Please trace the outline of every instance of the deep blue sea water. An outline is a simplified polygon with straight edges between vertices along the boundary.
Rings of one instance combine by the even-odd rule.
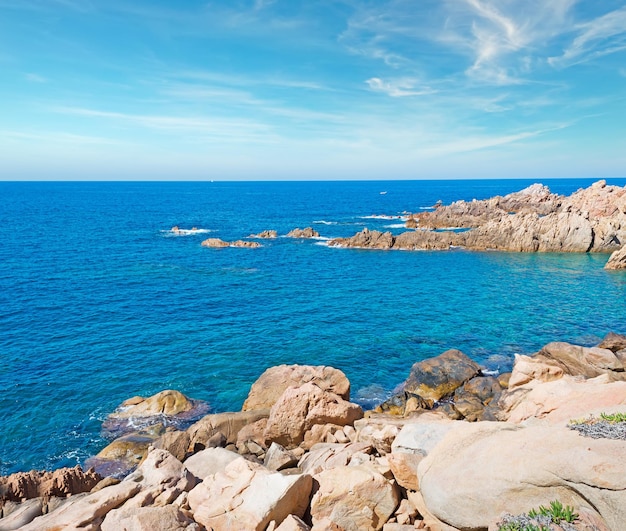
[[[519,190],[533,181],[277,182],[118,182],[0,183],[0,473],[75,465],[104,447],[99,424],[124,399],[172,388],[209,403],[213,412],[239,410],[252,382],[269,366],[283,363],[324,364],[343,369],[352,383],[352,398],[369,407],[406,378],[412,363],[457,347],[492,370],[508,370],[515,353],[532,353],[553,339],[592,345],[609,331],[626,332],[626,273],[603,271],[607,256],[448,251],[444,252],[369,251],[328,248],[322,241],[281,238],[265,241],[261,249],[207,249],[199,245],[208,235],[232,241],[269,228],[284,234],[296,227],[314,226],[324,237],[349,236],[365,227],[401,233],[400,221],[369,218],[377,214],[393,215],[459,199],[480,199]],[[544,182],[555,192],[568,194],[593,181],[557,180]],[[205,234],[174,236],[167,231],[173,226],[211,230]],[[625,179],[608,181],[612,184],[626,185]]]

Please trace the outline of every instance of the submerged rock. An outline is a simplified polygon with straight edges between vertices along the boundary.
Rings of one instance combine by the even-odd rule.
[[[193,400],[174,390],[164,390],[148,398],[134,397],[124,402],[112,413],[103,422],[102,428],[104,437],[117,437],[126,433],[135,432],[160,423],[165,427],[170,426],[181,427],[189,424],[208,412],[209,406],[205,401]]]
[[[125,476],[136,468],[146,455],[150,446],[159,434],[158,430],[151,432],[136,432],[124,435],[116,439],[99,452],[96,456],[91,457],[86,460],[86,465],[94,468],[101,476],[110,476],[120,478]]]

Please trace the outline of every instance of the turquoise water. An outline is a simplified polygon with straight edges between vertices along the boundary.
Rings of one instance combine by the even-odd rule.
[[[401,232],[399,220],[375,219],[370,216],[420,210],[437,202],[487,197],[519,190],[533,181],[498,181],[163,183],[0,183],[0,356],[0,473],[75,465],[105,446],[99,430],[102,419],[127,397],[173,388],[209,403],[213,411],[239,410],[251,384],[269,366],[284,363],[326,364],[342,369],[352,382],[352,397],[367,407],[387,396],[407,375],[412,363],[457,347],[492,370],[508,370],[514,353],[532,353],[549,341],[560,340],[592,345],[609,331],[626,332],[626,273],[603,271],[607,255],[540,255],[463,251],[435,252],[371,251],[328,248],[323,241],[280,238],[263,242],[262,249],[206,249],[199,245],[208,235],[232,241],[269,228],[284,234],[295,227],[313,226],[324,237],[349,236],[365,227]],[[567,194],[592,181],[546,181],[553,191]],[[167,229],[199,227],[212,232],[174,237]]]

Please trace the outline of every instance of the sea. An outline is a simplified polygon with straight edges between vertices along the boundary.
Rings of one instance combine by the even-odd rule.
[[[351,399],[369,409],[386,398],[404,381],[414,363],[456,347],[492,372],[510,371],[515,354],[531,354],[553,340],[594,346],[610,331],[626,333],[626,273],[603,270],[607,254],[537,254],[465,251],[385,251],[329,248],[328,238],[353,235],[364,228],[401,233],[403,213],[426,211],[439,201],[483,199],[516,191],[536,182],[532,180],[451,180],[447,181],[182,182],[0,182],[0,474],[78,465],[109,443],[101,434],[101,422],[124,400],[135,395],[148,396],[165,389],[177,389],[192,398],[207,402],[211,412],[239,411],[252,383],[269,367],[281,364],[329,365],[343,370],[351,382]],[[279,238],[261,241],[262,248],[205,248],[200,243],[209,236],[232,242],[267,229],[277,230]],[[594,180],[542,180],[554,193],[569,194]],[[312,227],[321,234],[318,239],[292,239],[284,236],[295,227]],[[626,179],[608,179],[608,184],[626,185]]]

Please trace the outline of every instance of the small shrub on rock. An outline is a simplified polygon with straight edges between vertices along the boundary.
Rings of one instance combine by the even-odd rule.
[[[567,428],[577,431],[584,436],[594,438],[604,438],[622,440],[626,440],[626,413],[615,413],[611,414],[601,413],[600,417],[598,418],[592,416],[584,419],[571,419]]]
[[[549,507],[541,506],[537,509],[532,509],[526,514],[522,514],[517,516],[505,515],[502,520],[498,525],[498,531],[552,531],[551,524],[555,524],[565,531],[576,531],[576,527],[572,525],[578,518],[578,514],[574,512],[574,508],[570,506],[564,506],[560,501],[556,500],[549,503]]]

